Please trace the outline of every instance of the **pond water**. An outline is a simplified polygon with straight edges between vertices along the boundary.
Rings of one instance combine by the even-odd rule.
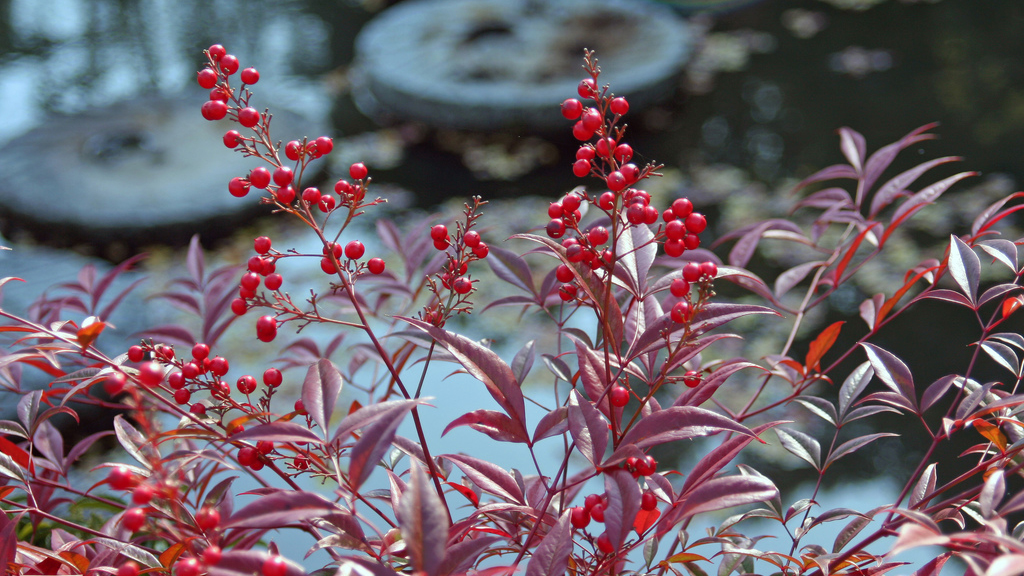
[[[737,189],[772,190],[840,159],[834,129],[847,125],[864,134],[873,149],[921,125],[938,120],[941,139],[921,146],[923,156],[964,155],[963,169],[979,170],[1001,190],[1013,189],[1024,177],[1024,36],[1024,5],[1015,0],[868,1],[780,0],[756,3],[712,17],[698,16],[693,25],[706,30],[702,50],[665,100],[636,115],[631,126],[633,148],[667,165],[663,194],[685,193],[713,204]],[[367,160],[376,182],[405,191],[410,204],[425,208],[471,194],[510,199],[526,194],[553,197],[579,183],[568,170],[574,147],[568,124],[562,133],[504,130],[494,133],[446,131],[411,122],[383,128],[359,112],[352,96],[349,71],[356,33],[384,2],[142,0],[134,3],[111,0],[10,0],[0,15],[0,146],[59,114],[76,114],[129,99],[143,106],[192,89],[202,47],[222,42],[247,65],[259,67],[262,77],[255,90],[261,105],[281,106],[334,128],[339,168],[349,161]],[[38,239],[117,260],[146,244],[164,244],[165,238],[150,236],[103,247],[62,239],[62,232],[42,231],[22,215],[7,214],[0,230],[15,242]],[[237,220],[184,221],[175,243],[195,232],[228,237]],[[474,440],[453,432],[450,446]],[[53,202],[75,202],[73,189]],[[212,193],[226,194],[226,183],[215,183]],[[17,256],[4,253],[0,268]]]

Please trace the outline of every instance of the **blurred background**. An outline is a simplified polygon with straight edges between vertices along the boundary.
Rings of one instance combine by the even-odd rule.
[[[542,223],[545,202],[584,182],[570,174],[577,142],[557,110],[560,100],[574,96],[584,47],[595,49],[614,92],[631,98],[628,139],[641,160],[665,163],[664,177],[649,184],[656,199],[688,195],[709,217],[708,243],[718,234],[787,209],[793,183],[822,167],[842,161],[835,129],[846,125],[866,136],[869,152],[933,121],[941,138],[908,150],[893,170],[945,155],[964,156],[962,164],[937,168],[931,181],[964,169],[982,172],[948,195],[946,209],[927,212],[900,254],[830,301],[832,311],[808,324],[813,328],[853,312],[863,297],[886,289],[952,232],[960,233],[982,206],[1019,188],[1024,170],[1024,4],[1016,0],[891,0],[637,1],[580,2],[413,0],[402,1],[0,0],[0,243],[17,249],[0,255],[0,276],[19,275],[41,285],[73,276],[84,262],[106,267],[142,250],[156,253],[149,270],[159,273],[196,232],[224,258],[251,250],[252,229],[283,226],[258,206],[229,197],[226,182],[255,164],[223,149],[219,136],[228,126],[204,122],[198,110],[204,95],[194,82],[203,49],[217,42],[261,73],[252,104],[273,110],[276,138],[334,136],[335,148],[320,178],[343,178],[350,162],[365,161],[392,218],[449,210],[470,195],[517,201],[495,204],[506,226],[521,229]],[[914,335],[943,329],[950,313],[931,308],[893,325],[877,342],[903,356],[924,386],[942,374],[928,372],[932,359],[965,356],[967,344],[952,334],[926,348],[916,344]],[[848,460],[843,474],[871,482],[842,496],[850,500],[892,489],[882,473],[903,470],[920,446],[884,441]],[[754,327],[750,339],[768,353],[779,337]],[[4,297],[23,306],[35,291],[8,285]],[[782,269],[770,257],[753,268],[768,274]],[[124,321],[144,325],[147,311],[138,307]],[[793,484],[810,479],[805,470],[792,472]],[[550,101],[527,101],[530,94],[544,94]],[[768,466],[795,466],[791,458]]]

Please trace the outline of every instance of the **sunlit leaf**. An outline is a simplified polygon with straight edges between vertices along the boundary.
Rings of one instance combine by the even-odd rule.
[[[302,386],[302,400],[306,411],[326,436],[329,430],[328,426],[342,388],[342,377],[339,370],[329,359],[321,358],[316,363],[309,367]]]
[[[968,296],[974,303],[977,299],[977,291],[980,280],[981,268],[979,259],[972,249],[957,236],[951,234],[948,264],[950,273],[964,294]]]
[[[608,422],[601,413],[595,408],[591,402],[584,398],[574,389],[569,394],[567,409],[568,423],[569,429],[578,451],[583,454],[596,468],[603,459],[608,443]]]
[[[399,524],[403,539],[409,552],[412,567],[423,572],[427,576],[438,576],[445,554],[445,548],[449,526],[448,516],[443,504],[427,476],[417,461],[413,460],[409,484],[402,495],[399,507]]]
[[[278,528],[299,523],[306,520],[329,515],[337,510],[336,506],[317,494],[303,491],[282,490],[263,495],[233,514],[222,524],[222,528]]]
[[[811,464],[816,470],[820,470],[821,464],[821,449],[819,443],[811,437],[799,431],[782,427],[779,427],[774,430],[778,437],[783,448],[792,454]]]
[[[565,510],[556,523],[552,526],[531,557],[525,572],[525,576],[561,576],[567,572],[569,557],[573,547],[570,520],[570,510]]]
[[[838,321],[823,330],[811,343],[805,361],[805,365],[809,373],[820,371],[821,367],[820,364],[821,360],[838,338],[841,329],[845,321]]]
[[[484,491],[519,504],[526,504],[524,496],[521,490],[510,473],[497,465],[465,454],[447,454],[440,456],[455,464],[465,475]]]
[[[912,407],[917,408],[916,395],[912,374],[906,365],[892,353],[869,343],[861,343],[875,373],[884,384],[894,392],[904,397]]]
[[[898,437],[898,434],[890,433],[875,433],[852,439],[842,444],[833,452],[828,456],[824,465],[823,469],[827,470],[829,466],[841,458],[852,453],[881,438],[890,437]]]

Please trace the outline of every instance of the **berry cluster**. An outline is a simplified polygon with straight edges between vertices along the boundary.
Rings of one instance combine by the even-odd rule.
[[[605,523],[605,511],[608,505],[608,499],[606,494],[591,494],[585,497],[583,506],[575,506],[569,509],[571,527],[576,530],[585,530],[592,522]],[[641,495],[641,506],[633,527],[639,532],[646,530],[652,524],[654,519],[648,520],[650,514],[656,519],[658,504],[658,496],[650,489],[643,491]],[[607,533],[603,531],[594,541],[597,550],[604,554],[611,554],[616,550]],[[588,533],[587,538],[592,538]]]
[[[430,235],[434,248],[445,253],[446,259],[441,271],[428,282],[435,299],[426,305],[420,316],[424,321],[439,327],[444,325],[448,318],[455,314],[470,312],[471,308],[467,297],[474,291],[474,283],[469,274],[470,263],[486,258],[490,251],[489,246],[483,241],[479,232],[473,229],[475,222],[481,215],[479,209],[487,203],[479,197],[473,197],[473,204],[466,204],[464,212],[464,221],[457,223],[454,239],[445,224],[434,225],[430,230]],[[448,297],[443,296],[442,289],[448,292]]]

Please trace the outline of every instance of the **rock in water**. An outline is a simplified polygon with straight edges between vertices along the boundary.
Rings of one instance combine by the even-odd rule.
[[[201,118],[200,101],[188,98],[170,99],[149,98],[120,103],[76,115],[57,117],[0,147],[0,209],[14,221],[8,223],[58,243],[81,242],[100,244],[123,240],[146,243],[183,243],[204,224],[238,221],[257,207],[257,198],[235,199],[226,189],[231,177],[246,175],[259,161],[225,149],[221,139],[225,131],[239,126],[226,120],[212,123]],[[275,111],[271,134],[319,136],[300,117]]]
[[[513,127],[542,128],[565,127],[557,105],[566,98],[575,96],[577,83],[583,78],[582,61],[584,48],[596,50],[605,83],[610,83],[615,94],[627,96],[634,111],[672,92],[674,80],[691,53],[693,36],[686,22],[667,6],[628,0],[409,0],[384,11],[361,31],[356,42],[356,63],[353,78],[357,105],[370,116],[392,115],[398,119],[422,121],[438,127],[479,130]]]

